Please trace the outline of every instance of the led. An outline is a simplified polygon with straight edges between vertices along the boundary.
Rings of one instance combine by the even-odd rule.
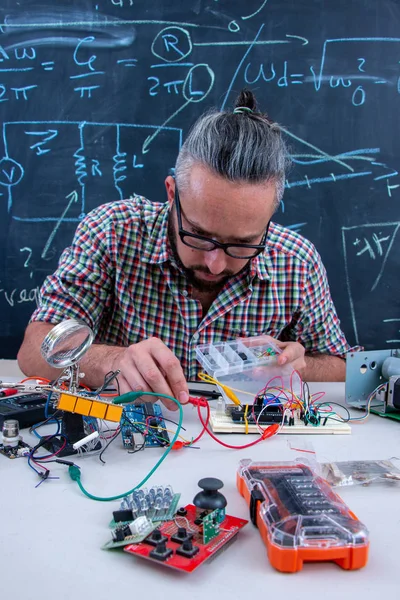
[[[159,495],[157,495],[154,501],[154,507],[156,510],[160,510],[163,506],[163,496]]]

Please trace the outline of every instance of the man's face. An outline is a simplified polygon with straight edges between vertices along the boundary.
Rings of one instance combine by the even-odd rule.
[[[234,183],[214,174],[203,166],[197,165],[192,168],[187,185],[179,192],[181,207],[183,229],[191,233],[205,236],[224,243],[237,243],[260,244],[266,228],[275,208],[275,186],[274,182],[260,184]],[[172,208],[169,215],[168,230],[169,241],[174,255],[184,272],[189,282],[201,292],[218,292],[228,280],[247,267],[250,259],[236,259],[227,255],[222,249],[218,248],[207,252],[186,246],[179,237],[176,209],[174,205],[175,183],[173,177],[167,177],[166,184],[169,204]]]

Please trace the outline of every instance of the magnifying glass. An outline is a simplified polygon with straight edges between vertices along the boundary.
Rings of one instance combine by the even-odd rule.
[[[48,364],[52,367],[63,369],[76,365],[90,347],[94,339],[94,335],[90,327],[83,322],[72,319],[68,319],[58,324],[47,334],[42,343],[41,348],[41,354]]]
[[[65,370],[69,369],[69,391],[74,392],[79,388],[79,368],[78,363],[90,347],[94,338],[93,332],[89,326],[83,322],[72,319],[68,319],[58,324],[47,334],[42,343],[41,348],[41,354],[48,364],[52,367]]]

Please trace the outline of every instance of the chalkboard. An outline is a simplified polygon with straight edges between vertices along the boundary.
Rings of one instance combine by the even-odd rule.
[[[0,314],[1,356],[14,358],[44,277],[55,269],[60,252],[68,245],[81,218],[98,204],[141,194],[154,201],[166,200],[163,182],[193,121],[209,107],[230,108],[238,91],[246,86],[255,91],[262,109],[283,126],[295,165],[287,178],[284,200],[275,220],[300,232],[315,243],[326,266],[334,300],[349,342],[363,344],[368,350],[400,346],[400,186],[398,170],[400,147],[399,122],[400,92],[400,3],[396,0],[248,0],[242,3],[231,0],[85,0],[60,3],[53,0],[2,0],[0,11],[0,120],[2,131],[0,153],[1,260],[0,265]]]

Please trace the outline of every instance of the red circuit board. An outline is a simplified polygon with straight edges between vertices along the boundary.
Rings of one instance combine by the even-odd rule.
[[[220,525],[220,529],[218,535],[212,539],[206,544],[203,543],[203,538],[202,527],[194,523],[197,517],[196,512],[196,507],[193,505],[186,505],[187,514],[185,518],[181,517],[177,517],[175,521],[166,521],[158,528],[162,535],[167,537],[166,547],[172,550],[172,554],[164,561],[154,558],[150,554],[155,548],[145,541],[124,547],[124,551],[167,567],[186,572],[192,572],[199,566],[216,554],[235,538],[241,528],[242,528],[249,522],[246,520],[227,515]],[[193,557],[181,556],[176,551],[180,546],[180,544],[171,540],[171,536],[176,535],[179,526],[185,527],[193,534],[192,543],[200,549]]]

